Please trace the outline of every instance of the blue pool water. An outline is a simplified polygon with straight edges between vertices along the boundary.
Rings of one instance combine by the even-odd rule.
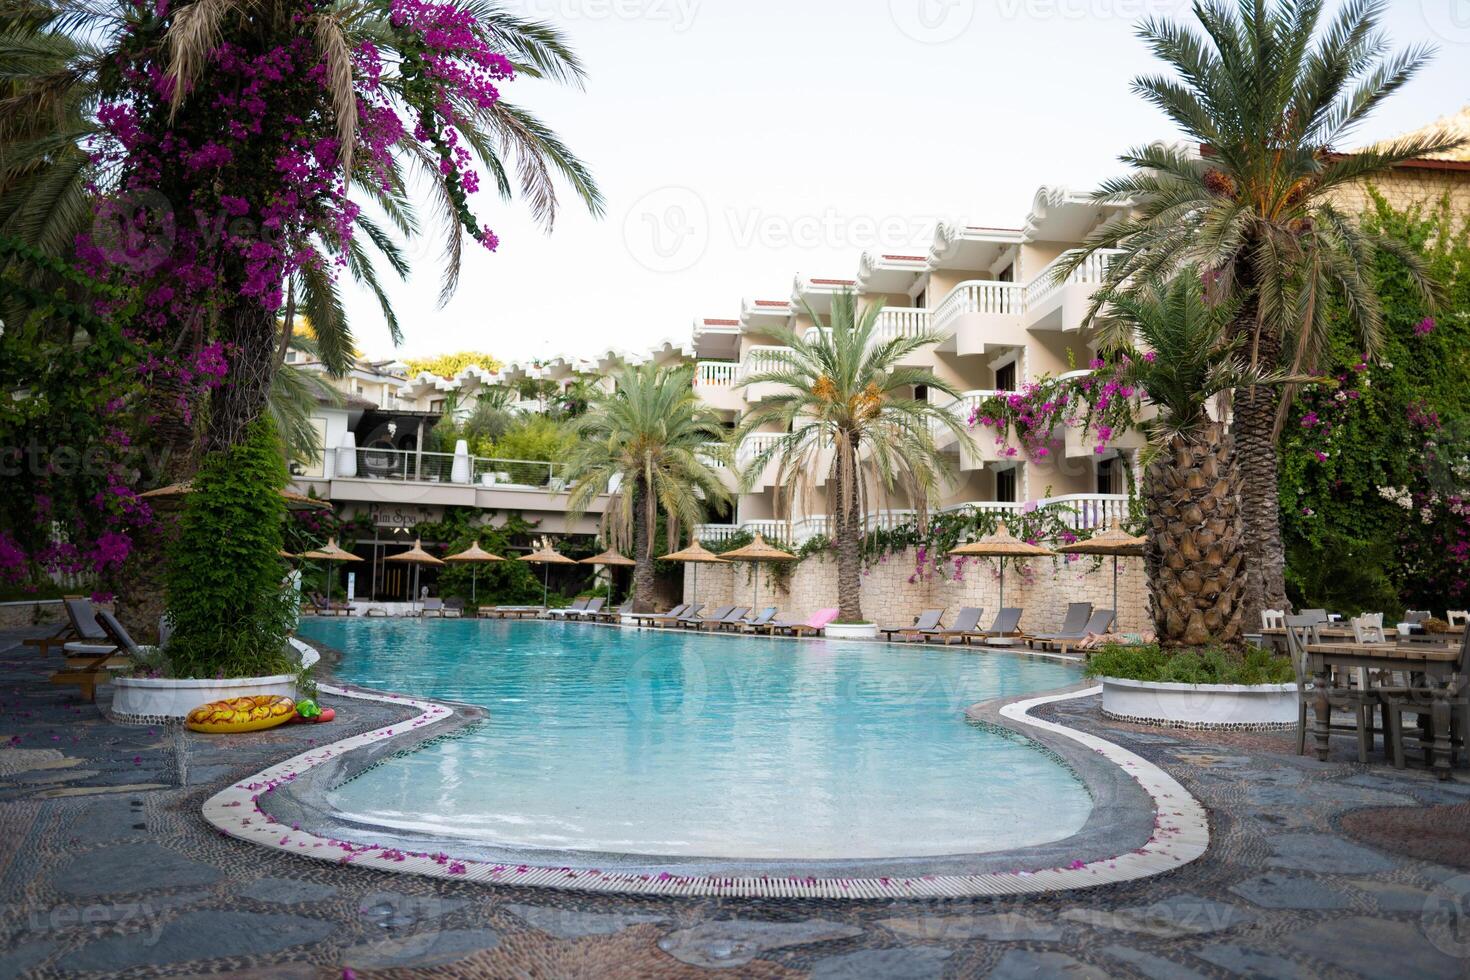
[[[848,642],[786,642],[536,622],[316,619],[303,622],[301,633],[345,652],[336,674],[362,686],[483,704],[490,719],[468,733],[389,760],[335,790],[331,802],[344,815],[380,825],[521,847],[728,858],[873,858],[978,853],[1055,841],[1078,831],[1091,811],[1090,797],[1070,771],[1031,741],[967,724],[962,710],[976,701],[1061,687],[1081,677],[1072,665],[1008,654]]]

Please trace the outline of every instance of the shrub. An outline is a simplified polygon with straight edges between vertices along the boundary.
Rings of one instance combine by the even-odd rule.
[[[240,677],[290,673],[296,669],[296,658],[289,653],[287,639],[296,619],[297,596],[283,584],[285,569],[279,556],[286,505],[280,493],[287,479],[281,447],[272,424],[263,418],[252,425],[243,444],[206,455],[193,479],[193,491],[186,497],[166,576],[168,615],[173,631],[167,647],[168,664],[176,677]]]
[[[1087,663],[1086,672],[1089,677],[1112,677],[1150,682],[1194,684],[1228,684],[1249,685],[1291,683],[1296,679],[1290,661],[1265,649],[1251,648],[1244,654],[1232,654],[1219,649],[1164,651],[1158,645],[1107,645],[1094,652]]]

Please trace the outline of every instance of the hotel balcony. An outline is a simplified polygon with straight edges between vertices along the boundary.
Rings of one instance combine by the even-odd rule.
[[[1020,284],[989,280],[970,280],[957,284],[933,312],[933,329],[943,335],[942,348],[963,355],[991,355],[1004,349],[1025,346],[1031,341],[1022,324],[1025,301],[1025,287]]]
[[[1028,330],[1076,331],[1081,329],[1098,287],[1105,281],[1110,262],[1118,251],[1093,253],[1062,281],[1055,281],[1054,273],[1065,257],[1060,257],[1049,264],[1027,285],[1023,326]]]
[[[748,349],[739,365],[736,375],[736,384],[743,386],[743,396],[746,403],[754,403],[771,396],[783,393],[783,386],[769,383],[748,384],[751,378],[762,373],[780,369],[784,366],[776,359],[776,355],[791,352],[791,348],[783,346],[753,346]]]
[[[593,499],[586,514],[571,525],[565,524],[569,490],[560,476],[560,464],[541,461],[482,458],[463,453],[451,454],[369,447],[326,450],[321,476],[298,475],[291,478],[296,490],[335,502],[367,505],[436,507],[459,506],[489,510],[522,512],[530,519],[547,521],[547,529],[575,533],[594,533],[608,499],[604,496]]]
[[[782,438],[783,433],[772,433],[756,432],[746,436],[736,450],[735,459],[737,468],[743,476],[759,455]],[[751,485],[751,492],[758,492],[772,485],[777,479],[780,465],[778,459],[772,459],[755,476]]]
[[[745,395],[739,388],[737,378],[741,365],[734,361],[698,361],[693,383],[700,400],[710,407],[720,411],[739,413],[744,410],[746,402]]]
[[[945,507],[939,513],[967,511],[996,513],[1007,516],[1018,516],[1041,509],[1056,508],[1066,526],[1078,530],[1097,530],[1105,528],[1115,519],[1127,520],[1129,498],[1125,495],[1103,494],[1068,494],[1026,502],[988,501],[970,501]],[[798,547],[815,536],[829,534],[829,521],[826,515],[807,515],[790,521],[765,519],[728,524],[706,524],[696,526],[695,533],[699,540],[708,543],[718,543],[746,533],[760,533],[771,543],[784,547]],[[895,528],[914,520],[918,514],[912,510],[889,509],[870,512],[864,516],[867,531]]]
[[[969,426],[971,415],[986,401],[994,397],[1008,395],[1012,392],[989,390],[972,390],[963,393],[959,399],[950,402],[946,407],[962,426],[968,427],[971,437],[968,445],[958,439],[949,428],[935,424],[934,435],[937,445],[941,450],[959,446],[961,471],[970,471],[982,468],[985,463],[1014,462],[1022,458],[1019,440],[1011,427],[1002,439],[994,429],[982,425]]]

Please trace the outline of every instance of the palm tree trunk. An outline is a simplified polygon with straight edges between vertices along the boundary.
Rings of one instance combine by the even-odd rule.
[[[864,621],[861,606],[861,524],[857,474],[858,447],[855,438],[848,442],[850,452],[836,452],[836,501],[833,509],[837,539],[839,622],[855,623]]]
[[[634,488],[635,497],[633,505],[633,529],[635,566],[633,578],[633,612],[653,612],[653,597],[655,585],[654,564],[652,553],[651,532],[656,518],[651,512],[654,501],[644,479],[640,476]]]
[[[1233,437],[1214,424],[1197,440],[1175,439],[1147,468],[1145,498],[1148,521],[1145,561],[1149,581],[1151,611],[1160,643],[1164,648],[1199,647],[1215,644],[1237,649],[1243,643],[1242,614],[1247,575],[1240,501],[1241,473],[1236,464]]]
[[[274,314],[252,299],[242,298],[223,314],[221,321],[222,335],[228,346],[229,374],[225,385],[215,392],[211,402],[211,419],[205,435],[205,449],[219,450],[240,444],[244,440],[246,431],[265,412],[272,380],[277,366],[278,330]]]
[[[1285,589],[1285,557],[1281,526],[1278,487],[1278,452],[1276,428],[1280,402],[1279,391],[1274,388],[1255,388],[1237,393],[1233,407],[1233,431],[1242,481],[1241,506],[1245,537],[1244,545],[1247,558],[1247,579],[1243,614],[1246,624],[1259,623],[1262,609],[1287,609]],[[1273,336],[1261,336],[1257,357],[1259,363],[1273,367],[1280,362],[1280,343]]]

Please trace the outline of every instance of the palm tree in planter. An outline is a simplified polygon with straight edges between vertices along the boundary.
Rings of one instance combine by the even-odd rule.
[[[777,465],[776,485],[785,491],[784,505],[814,499],[818,475],[826,477],[825,505],[838,562],[839,624],[863,622],[860,594],[861,552],[866,504],[899,491],[922,517],[941,483],[953,476],[954,465],[936,445],[935,431],[946,428],[967,445],[971,436],[958,416],[913,395],[919,386],[958,399],[960,393],[927,368],[901,366],[907,356],[943,338],[932,332],[882,338],[876,330],[881,304],[861,308],[850,290],[834,295],[826,327],[808,304],[805,311],[815,326],[803,335],[786,328],[771,331],[774,341],[786,348],[768,352],[769,368],[746,378],[745,386],[773,384],[781,390],[749,409],[735,435],[736,446],[754,432],[777,433],[748,460],[741,475],[742,492],[748,492],[766,466]]]
[[[1251,365],[1244,349],[1247,340],[1232,330],[1240,302],[1207,303],[1199,270],[1189,266],[1166,284],[1155,282],[1115,296],[1100,334],[1100,345],[1119,365],[1126,382],[1140,388],[1158,408],[1158,417],[1144,424],[1151,440],[1145,454],[1146,567],[1155,627],[1163,647],[1241,646],[1247,574],[1241,506],[1242,477],[1232,433],[1209,415],[1208,404],[1216,396],[1238,389],[1279,385],[1285,378]]]
[[[1243,0],[1239,4],[1197,3],[1193,9],[1205,36],[1168,20],[1147,20],[1139,34],[1172,72],[1134,80],[1133,90],[1165,113],[1195,146],[1184,148],[1156,144],[1134,148],[1121,158],[1133,171],[1100,187],[1099,202],[1133,205],[1131,216],[1101,227],[1055,273],[1061,280],[1101,250],[1122,250],[1109,259],[1105,286],[1094,296],[1093,315],[1132,283],[1170,275],[1186,263],[1206,270],[1212,295],[1237,299],[1230,335],[1243,339],[1246,362],[1263,370],[1314,371],[1326,343],[1333,297],[1340,300],[1362,335],[1363,350],[1375,352],[1383,316],[1371,283],[1375,249],[1393,250],[1427,292],[1430,288],[1414,255],[1398,243],[1363,231],[1333,201],[1351,185],[1380,176],[1404,161],[1452,149],[1463,142],[1451,135],[1407,137],[1345,155],[1336,151],[1381,103],[1416,75],[1431,54],[1424,46],[1391,55],[1378,29],[1386,0],[1352,0],[1321,32],[1322,0]],[[1277,437],[1283,415],[1281,390],[1255,387],[1236,398],[1234,425],[1243,477],[1242,497],[1248,554],[1247,617],[1253,621],[1260,609],[1285,607],[1284,558],[1277,494]]]
[[[586,412],[571,424],[577,440],[565,467],[565,479],[573,485],[568,504],[568,520],[579,518],[602,493],[611,495],[603,519],[603,539],[617,551],[631,542],[635,558],[633,602],[636,612],[650,610],[654,585],[653,545],[659,511],[665,514],[671,549],[677,546],[680,526],[698,524],[709,504],[729,502],[730,495],[717,469],[725,454],[725,430],[718,415],[698,400],[693,384],[693,365],[670,369],[648,364],[621,371],[612,392],[592,391]]]

